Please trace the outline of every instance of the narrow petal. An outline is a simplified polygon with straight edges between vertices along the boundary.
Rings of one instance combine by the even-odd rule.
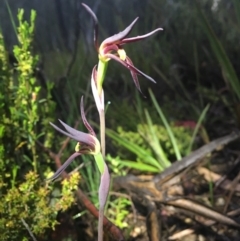
[[[79,153],[75,152],[75,153],[71,155],[63,165],[55,172],[53,176],[45,180],[50,181],[51,179],[51,181],[59,177],[62,173],[71,163],[76,157],[81,155],[81,153]]]
[[[126,29],[121,32],[110,37],[104,40],[101,45],[102,46],[110,44],[115,43],[117,44],[120,40],[124,39],[131,31],[134,25],[138,19],[138,16]]]
[[[86,118],[84,111],[83,97],[83,95],[81,99],[80,110],[82,119],[85,126],[88,130],[90,134],[96,137],[96,135],[93,129],[90,125]]]
[[[134,71],[138,74],[144,77],[154,83],[156,83],[156,81],[151,77],[141,71],[134,66],[129,64],[127,64],[127,66],[130,70]]]
[[[105,56],[108,58],[112,59],[120,63],[131,71],[135,72],[135,73],[140,75],[146,78],[154,83],[156,83],[156,81],[152,78],[141,71],[134,66],[130,64],[125,61],[122,60],[117,56],[113,54],[106,54]],[[137,87],[137,83],[135,83],[136,87]],[[135,80],[133,81],[135,82]]]
[[[98,21],[97,17],[90,7],[87,5],[83,3],[82,4],[82,5],[91,16],[94,22],[94,44],[97,51],[98,51]]]
[[[142,93],[139,83],[137,73],[134,71],[130,69],[130,72],[132,76],[133,80],[135,84],[135,85],[139,91],[141,93]],[[126,57],[126,60],[127,64],[134,66],[133,65],[133,64],[130,58],[128,57]]]
[[[68,132],[74,136],[74,139],[80,142],[82,142],[88,144],[92,144],[89,139],[91,139],[92,141],[91,135],[77,130],[71,127],[65,123],[63,121],[59,120],[60,122],[64,127],[67,131]]]
[[[162,28],[158,28],[156,29],[151,32],[144,35],[139,36],[130,38],[123,39],[120,44],[121,45],[128,43],[140,41],[138,40],[142,40],[149,37],[150,36],[159,31],[160,31],[164,30]]]
[[[57,126],[54,124],[50,122],[50,125],[55,129],[61,133],[73,139],[75,139],[75,135],[73,135],[61,129]]]
[[[95,142],[95,140],[94,136],[78,131],[75,129],[69,126],[60,120],[59,120],[60,122],[64,127],[67,131],[67,132],[61,129],[54,124],[50,122],[50,123],[56,130],[69,137],[79,142],[89,144],[87,145],[93,146]]]

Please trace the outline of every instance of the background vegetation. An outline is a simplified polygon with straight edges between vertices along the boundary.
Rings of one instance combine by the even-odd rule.
[[[97,13],[100,23],[100,40],[124,29],[136,16],[141,17],[130,35],[141,35],[161,26],[164,30],[146,41],[125,48],[136,66],[157,81],[156,86],[140,77],[141,89],[147,99],[137,92],[128,71],[113,62],[109,68],[105,86],[105,99],[111,103],[108,107],[106,117],[108,132],[107,152],[113,175],[124,175],[129,172],[146,173],[155,173],[161,170],[161,160],[165,160],[166,166],[186,155],[194,148],[226,133],[239,126],[240,115],[239,96],[239,59],[240,6],[237,0],[228,0],[212,1],[207,0],[195,1],[190,0],[178,1],[165,0],[97,1],[90,0],[86,3]],[[72,204],[74,202],[71,192],[76,186],[80,176],[74,176],[70,183],[45,184],[44,180],[51,170],[55,169],[54,163],[42,146],[54,151],[58,149],[63,139],[48,125],[49,121],[55,122],[59,118],[70,124],[79,120],[79,102],[81,94],[85,96],[88,119],[94,123],[98,123],[98,115],[91,99],[90,86],[90,76],[97,57],[92,42],[92,21],[82,8],[79,1],[23,1],[5,0],[0,2],[0,25],[1,29],[0,48],[0,145],[0,204],[1,221],[0,228],[5,240],[26,240],[29,235],[24,222],[28,223],[33,233],[44,240],[51,233],[49,228],[55,226],[59,213],[67,209],[70,216],[76,219],[82,215]],[[120,227],[126,226],[124,219],[128,213],[130,204],[129,199],[112,195],[110,199],[108,216]],[[85,165],[81,170],[81,185],[97,206],[96,192],[98,181],[88,158],[78,160]],[[76,144],[71,142],[64,152],[62,160],[70,154]],[[161,110],[160,114],[148,90],[150,86]],[[135,145],[127,149],[123,143],[129,141]],[[141,154],[149,157],[149,161],[144,163]],[[23,8],[25,12],[19,12],[18,8]],[[79,167],[75,162],[71,168]],[[12,222],[16,217],[19,222]]]

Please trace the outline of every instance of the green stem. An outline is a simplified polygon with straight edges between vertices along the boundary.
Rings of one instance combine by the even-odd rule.
[[[94,155],[94,157],[96,162],[99,170],[101,174],[101,179],[99,189],[99,194],[98,192],[99,198],[99,207],[98,226],[98,241],[102,241],[103,239],[103,227],[104,211],[107,198],[109,190],[110,180],[109,172],[105,162],[101,153]]]
[[[100,118],[100,132],[101,148],[102,154],[104,161],[105,159],[106,146],[105,139],[105,114],[104,110],[101,110],[99,114]]]
[[[106,165],[105,162],[105,152],[106,148],[105,137],[105,115],[104,108],[102,108],[97,111],[99,111],[100,127],[100,131],[101,151],[101,157],[100,155],[95,157],[95,160],[97,160],[98,167],[100,168],[101,176],[102,177]],[[103,60],[99,57],[98,67],[97,72],[97,85],[98,95],[101,96],[102,92],[102,87],[106,72],[108,64],[108,61]],[[105,203],[103,204],[100,203],[99,211],[98,226],[98,241],[102,241],[103,239],[103,223],[104,213]],[[102,103],[103,105],[104,107],[104,103]]]
[[[101,95],[102,91],[102,87],[106,72],[107,71],[108,61],[105,61],[100,58],[99,59],[97,73],[97,88],[99,96]],[[105,148],[106,150],[105,143],[105,114],[104,109],[101,109],[100,111],[99,109],[100,127],[100,139],[101,141],[102,155],[105,160]]]
[[[33,160],[33,167],[35,172],[37,172],[37,157],[36,150],[34,144],[30,144],[32,145],[31,150],[32,148]]]

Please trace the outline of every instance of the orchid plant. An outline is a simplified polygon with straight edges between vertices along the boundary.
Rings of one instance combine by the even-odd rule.
[[[98,47],[98,20],[95,14],[90,7],[83,3],[82,5],[92,17],[94,24],[94,44],[97,51],[99,60],[97,66],[94,66],[91,77],[91,86],[96,106],[99,113],[100,123],[100,127],[101,145],[92,128],[86,119],[83,106],[83,98],[82,96],[80,108],[82,120],[89,132],[88,134],[77,130],[69,126],[65,123],[59,120],[65,129],[64,131],[52,123],[50,123],[56,130],[78,142],[76,146],[75,151],[50,179],[53,180],[57,178],[77,156],[85,154],[90,154],[94,156],[96,163],[101,174],[101,177],[99,189],[99,211],[98,234],[98,241],[103,241],[103,227],[104,209],[108,195],[110,183],[110,177],[108,168],[105,162],[105,124],[104,101],[104,97],[103,84],[109,60],[114,60],[118,62],[128,69],[129,69],[137,89],[141,92],[141,91],[138,79],[138,75],[140,75],[155,83],[155,80],[138,69],[134,65],[130,58],[127,55],[123,47],[126,44],[136,42],[144,39],[152,35],[157,32],[162,30],[162,28],[158,28],[151,32],[140,36],[128,38],[127,37],[130,33],[138,19],[137,17],[125,30],[106,39]]]

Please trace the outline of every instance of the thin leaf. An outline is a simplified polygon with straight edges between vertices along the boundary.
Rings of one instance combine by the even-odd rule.
[[[178,147],[176,139],[174,135],[168,122],[163,113],[154,96],[151,90],[149,89],[150,96],[155,107],[165,127],[167,131],[172,145],[174,150],[175,155],[177,160],[181,160],[181,154]]]
[[[15,21],[10,7],[7,0],[5,0],[5,3],[8,11],[12,26],[14,30],[14,32],[17,38],[18,38],[18,34],[17,27],[15,23]]]
[[[197,7],[197,10],[200,17],[202,26],[204,30],[206,33],[211,45],[213,51],[223,71],[224,75],[226,79],[230,84],[238,99],[240,99],[240,83],[235,70],[226,53],[224,48],[221,43],[218,39],[205,16],[202,12],[200,8],[201,7]]]
[[[148,152],[147,152],[143,149],[137,145],[131,142],[126,139],[121,137],[120,135],[113,131],[109,129],[106,129],[106,134],[111,138],[130,151],[135,154],[143,161],[147,164],[149,164],[157,168],[158,168],[159,172],[163,170],[161,166],[157,160],[151,156],[150,156]]]
[[[240,26],[240,1],[238,0],[233,0],[234,8],[237,20],[238,20],[239,28]]]
[[[196,127],[195,126],[193,134],[191,140],[191,141],[187,150],[187,154],[189,154],[191,152],[193,143],[195,139],[200,127],[201,127],[201,123],[202,124],[204,119],[205,119],[208,109],[209,111],[210,104],[208,104],[204,109],[201,114],[198,120]]]
[[[166,155],[163,150],[159,141],[159,139],[156,134],[156,131],[154,127],[150,116],[147,110],[145,110],[145,115],[147,120],[148,126],[149,131],[151,135],[151,140],[149,142],[154,152],[155,152],[159,159],[159,161],[163,168],[164,169],[171,165],[170,161],[167,159]]]
[[[159,173],[159,169],[148,164],[145,164],[143,163],[126,160],[121,160],[120,162],[122,166],[123,166],[135,169],[140,171],[144,171],[154,173]]]

